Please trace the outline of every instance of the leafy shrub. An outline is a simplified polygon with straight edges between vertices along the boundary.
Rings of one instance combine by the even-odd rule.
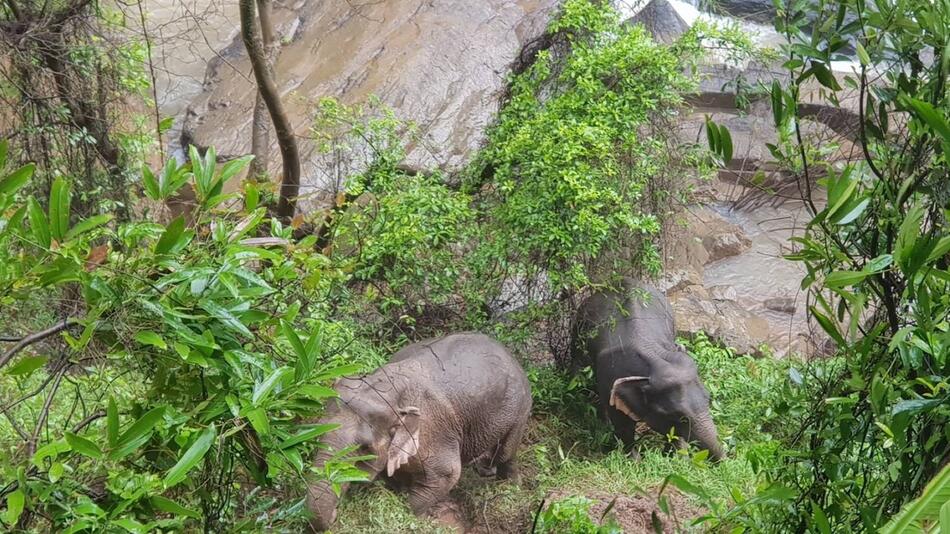
[[[335,377],[365,369],[361,362],[377,364],[373,351],[354,338],[352,325],[331,318],[319,301],[327,286],[300,287],[300,276],[327,263],[306,244],[288,245],[291,230],[274,221],[264,229],[265,210],[252,199],[222,193],[224,182],[248,163],[245,158],[216,169],[213,150],[202,156],[192,151],[190,165],[180,168],[172,164],[158,178],[145,173],[146,192],[156,201],[191,181],[198,201],[191,229],[181,216],[164,225],[141,220],[111,226],[109,217],[99,216],[70,223],[70,182],[56,179],[46,210],[35,197],[22,198],[15,194],[28,181],[33,167],[20,168],[0,179],[0,242],[14,267],[1,272],[6,302],[12,306],[40,291],[76,296],[79,300],[57,311],[59,340],[46,334],[46,352],[19,352],[44,339],[26,338],[3,356],[4,387],[19,398],[5,406],[4,448],[11,451],[0,466],[6,485],[1,491],[9,505],[4,518],[7,528],[43,520],[52,530],[182,528],[198,520],[207,531],[233,520],[236,491],[243,484],[293,483],[314,476],[354,476],[349,470],[312,474],[304,459],[314,439],[333,427],[301,423],[319,415],[324,400],[336,394],[327,386]],[[220,205],[243,199],[243,209],[223,211]]]
[[[535,532],[542,533],[554,533],[569,532],[579,534],[619,534],[623,532],[612,518],[601,518],[601,524],[596,523],[589,514],[592,501],[584,497],[576,496],[571,496],[560,500],[552,502],[537,514],[535,528]]]

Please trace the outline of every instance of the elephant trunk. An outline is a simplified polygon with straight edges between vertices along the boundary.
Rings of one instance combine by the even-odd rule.
[[[329,482],[324,479],[310,484],[307,491],[306,505],[311,514],[311,518],[309,524],[312,532],[322,532],[328,530],[336,520],[336,510],[339,499]],[[322,451],[317,457],[315,464],[318,470],[322,468],[326,461],[330,456],[330,452]],[[341,489],[341,493],[346,490],[345,486]]]
[[[724,452],[719,442],[718,432],[709,412],[691,420],[690,436],[692,440],[697,441],[702,448],[708,450],[710,457],[715,461],[721,461],[725,456]]]

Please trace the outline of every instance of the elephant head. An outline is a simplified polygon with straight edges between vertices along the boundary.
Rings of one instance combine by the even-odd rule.
[[[643,421],[656,432],[666,435],[672,429],[678,437],[680,447],[689,442],[695,442],[708,451],[714,460],[720,460],[724,455],[719,443],[717,430],[710,413],[710,396],[700,380],[695,362],[678,347],[663,354],[646,357],[650,372],[646,375],[629,376],[616,379],[611,388],[609,404],[635,421]]]
[[[358,456],[370,456],[374,459],[358,462],[357,466],[367,473],[369,480],[375,479],[383,471],[390,477],[401,466],[407,463],[419,451],[420,427],[421,419],[425,416],[417,406],[399,404],[379,395],[377,391],[361,392],[360,388],[349,394],[341,394],[341,398],[329,408],[320,423],[339,424],[337,428],[326,435],[323,440],[323,448],[316,456],[315,467],[320,470],[335,453],[350,448]],[[313,483],[308,489],[307,506],[311,513],[310,528],[318,533],[328,529],[335,522],[338,498],[327,481]],[[346,492],[346,483],[341,490]]]

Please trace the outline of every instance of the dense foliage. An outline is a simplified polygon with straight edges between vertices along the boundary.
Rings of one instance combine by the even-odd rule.
[[[802,263],[808,272],[801,286],[809,290],[810,314],[837,346],[837,358],[812,367],[799,380],[810,393],[796,401],[788,397],[776,407],[799,421],[778,462],[762,469],[765,488],[751,498],[737,498],[734,507],[712,505],[711,524],[755,531],[779,528],[819,532],[874,531],[918,493],[945,466],[950,452],[950,303],[948,299],[950,230],[947,226],[950,149],[950,101],[947,90],[950,60],[950,5],[946,2],[887,2],[791,0],[780,8],[775,27],[787,38],[785,67],[791,80],[786,87],[776,81],[771,88],[772,108],[780,142],[769,147],[773,155],[796,173],[803,198],[813,217],[788,258]],[[835,162],[835,147],[810,134],[799,107],[815,91],[834,104],[852,97],[857,109],[844,136],[859,156]],[[832,61],[849,61],[846,45],[853,44],[857,61],[853,74],[834,74]],[[926,519],[936,519],[939,502],[935,502]],[[807,23],[817,20],[810,35],[804,32]]]
[[[328,426],[312,424],[332,392],[332,379],[376,367],[389,351],[410,340],[452,329],[484,327],[513,342],[538,337],[545,324],[531,321],[539,298],[578,290],[609,269],[601,259],[641,258],[625,270],[658,269],[655,247],[664,198],[650,188],[650,177],[681,162],[672,140],[649,137],[651,121],[667,119],[691,81],[678,69],[677,49],[654,45],[642,30],[620,26],[615,13],[584,1],[573,1],[553,29],[574,52],[557,61],[548,53],[512,80],[512,95],[483,155],[462,180],[402,169],[406,126],[376,102],[350,108],[330,100],[319,103],[313,134],[327,150],[347,153],[359,161],[329,210],[283,224],[270,216],[268,194],[254,181],[226,188],[247,165],[247,157],[219,164],[213,150],[192,150],[185,164],[170,160],[160,170],[141,169],[140,196],[120,211],[113,202],[85,203],[98,190],[65,167],[20,165],[32,156],[29,144],[4,144],[0,176],[0,297],[6,317],[0,380],[3,386],[0,497],[4,527],[40,531],[294,529],[303,516],[300,487],[316,476],[340,483],[361,477],[344,456],[315,473],[306,458]],[[167,207],[181,195],[194,196],[195,206],[182,214]],[[610,79],[615,61],[642,72]],[[525,309],[521,322],[501,323],[501,312]],[[115,176],[128,176],[131,160],[125,160]],[[535,288],[512,298],[524,282]],[[134,193],[116,181],[115,193]]]
[[[710,43],[747,59],[751,45],[738,31],[697,24],[671,46],[654,43],[642,27],[627,25],[603,2],[567,0],[545,39],[548,45],[511,77],[507,99],[483,149],[459,177],[402,167],[412,128],[375,100],[351,107],[329,99],[317,103],[312,138],[347,169],[330,207],[284,221],[271,217],[272,199],[257,181],[234,186],[248,159],[217,163],[214,150],[191,150],[187,162],[138,169],[148,138],[117,135],[117,96],[145,90],[142,49],[133,40],[114,51],[83,32],[123,26],[106,9],[70,11],[49,19],[0,4],[0,37],[11,28],[42,27],[0,60],[2,98],[19,103],[16,138],[0,144],[0,343],[0,523],[4,529],[34,531],[296,531],[303,523],[302,486],[323,477],[337,484],[362,478],[345,453],[316,473],[307,458],[331,426],[315,424],[335,378],[374,368],[405,342],[452,330],[478,328],[492,332],[525,357],[536,414],[523,450],[528,483],[474,486],[480,507],[497,506],[515,524],[544,531],[617,532],[612,517],[590,518],[594,499],[606,493],[647,495],[668,510],[674,487],[703,503],[702,528],[736,531],[855,531],[876,529],[932,481],[927,491],[893,522],[890,531],[932,520],[949,483],[944,467],[950,451],[948,164],[950,157],[947,89],[950,9],[946,1],[793,0],[778,11],[789,81],[769,88],[780,142],[768,149],[799,179],[813,218],[789,259],[805,264],[812,316],[839,348],[836,356],[810,363],[739,357],[701,335],[685,342],[698,363],[729,458],[714,467],[702,453],[661,454],[667,436],[651,436],[641,463],[621,455],[610,430],[597,417],[588,368],[574,375],[536,361],[542,352],[561,357],[575,296],[623,274],[657,274],[662,228],[686,176],[703,176],[711,162],[733,155],[729,131],[708,120],[710,150],[677,141],[671,127],[686,94],[696,88],[695,63]],[[857,94],[856,159],[832,163],[801,120],[800,105],[813,90],[835,103],[850,91]],[[341,508],[341,529],[428,528],[385,490],[376,486]],[[853,42],[859,66],[856,75],[835,77],[831,66]],[[168,207],[181,194],[195,197],[195,207],[182,215]],[[45,48],[51,38],[68,62],[51,64]],[[95,117],[78,96],[104,95]],[[40,75],[34,88],[11,82],[29,75],[33,67]],[[118,139],[116,153],[101,150]]]

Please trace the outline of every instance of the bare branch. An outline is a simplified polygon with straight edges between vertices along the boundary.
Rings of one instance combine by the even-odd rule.
[[[268,72],[267,60],[255,22],[255,0],[239,0],[242,37],[250,59],[259,91],[271,116],[282,157],[283,173],[277,210],[277,215],[288,221],[294,216],[300,181],[300,159],[295,136],[289,120],[282,105],[276,84]]]
[[[23,349],[30,345],[48,338],[65,330],[75,323],[75,319],[68,318],[58,324],[43,331],[32,334],[22,338],[12,347],[0,357],[0,369],[4,366],[18,353]]]

